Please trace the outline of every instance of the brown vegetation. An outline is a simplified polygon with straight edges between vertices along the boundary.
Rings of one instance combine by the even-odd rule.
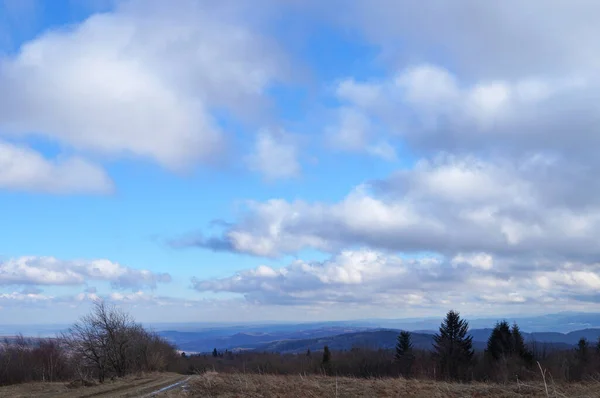
[[[0,386],[35,381],[69,381],[73,380],[88,381],[93,378],[103,383],[106,378],[121,377],[138,372],[163,371],[168,369],[169,364],[173,363],[176,356],[174,347],[157,335],[146,330],[127,314],[114,307],[108,307],[102,302],[97,302],[91,314],[85,316],[66,333],[56,339],[27,339],[20,336],[14,339],[6,339],[0,347]]]
[[[523,397],[600,397],[600,382],[574,383],[563,385],[548,385],[548,396],[545,385],[541,382],[499,384],[493,383],[452,383],[428,380],[393,378],[362,379],[343,377],[290,375],[284,376],[240,374],[221,374],[209,371],[190,381],[188,396],[209,398],[214,397],[224,398],[231,397],[267,398],[274,397],[305,397],[309,398],[328,397],[419,397],[427,398],[458,397],[502,398]],[[177,397],[180,393],[173,392],[170,396]]]

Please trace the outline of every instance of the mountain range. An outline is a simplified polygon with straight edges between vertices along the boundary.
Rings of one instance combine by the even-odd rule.
[[[400,330],[394,329],[372,329],[331,327],[315,329],[279,332],[242,332],[226,336],[214,336],[214,332],[189,332],[165,331],[159,333],[176,345],[181,350],[189,352],[209,352],[216,348],[220,351],[227,350],[234,351],[249,350],[285,353],[297,353],[320,350],[326,345],[332,350],[348,350],[354,347],[376,349],[390,349],[394,347]],[[594,345],[600,337],[600,328],[590,328],[567,333],[551,332],[539,332],[529,333],[523,332],[523,336],[528,343],[536,342],[557,349],[565,349],[575,346],[580,338],[584,337]],[[412,341],[415,348],[424,349],[432,349],[434,331],[412,331]],[[469,330],[473,340],[474,348],[478,350],[484,349],[492,330],[491,328]]]

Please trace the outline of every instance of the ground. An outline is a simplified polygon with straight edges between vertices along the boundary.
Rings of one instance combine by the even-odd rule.
[[[9,386],[0,388],[0,397],[21,398],[29,398],[33,397],[48,398],[87,398],[118,397],[122,398],[129,397],[138,397],[153,396],[159,398],[165,395],[168,392],[153,394],[163,388],[188,379],[188,377],[179,374],[167,373],[157,373],[125,378],[120,380],[112,381],[108,381],[103,384],[86,387],[76,386],[72,383],[44,383],[40,382]],[[182,390],[181,386],[177,386],[176,389]]]
[[[591,381],[578,384],[568,384],[556,386],[551,383],[547,387],[542,383],[511,383],[506,385],[486,383],[475,383],[465,384],[403,379],[364,379],[318,376],[282,376],[247,374],[221,374],[210,372],[205,374],[188,377],[172,374],[150,375],[113,382],[100,386],[69,389],[65,383],[32,383],[24,385],[0,388],[0,397],[42,397],[46,398],[105,397],[152,397],[162,398],[201,397],[236,398],[240,397],[257,398],[279,398],[300,397],[304,398],[337,397],[395,397],[450,398],[467,397],[490,398],[536,397],[577,398],[600,398],[600,381]],[[163,388],[178,382],[182,383],[166,391],[158,391]]]
[[[592,381],[580,384],[573,384],[557,386],[548,385],[548,395],[544,383],[513,383],[505,385],[486,383],[475,383],[465,384],[418,380],[394,379],[364,379],[317,376],[284,376],[206,373],[191,380],[189,385],[188,396],[230,398],[236,397],[263,398],[271,398],[304,397],[308,398],[327,397],[414,397],[431,398],[460,397],[501,398],[524,397],[600,397],[600,382]]]

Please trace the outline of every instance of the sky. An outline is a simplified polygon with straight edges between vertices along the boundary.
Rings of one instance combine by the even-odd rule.
[[[600,311],[600,158],[596,155],[600,142],[600,24],[600,2],[589,0],[426,1],[364,0],[341,1],[209,0],[0,0],[0,324],[64,323],[76,320],[98,298],[119,305],[143,322],[210,322],[311,321],[438,316],[453,308],[468,316],[517,315],[572,311]]]

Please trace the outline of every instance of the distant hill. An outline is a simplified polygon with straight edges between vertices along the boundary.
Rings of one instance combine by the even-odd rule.
[[[374,349],[392,349],[395,345],[399,330],[386,329],[372,330],[348,331],[349,328],[327,328],[314,330],[278,333],[237,333],[230,336],[205,336],[200,332],[161,332],[161,335],[176,344],[180,350],[191,352],[210,352],[214,348],[233,351],[240,350],[252,350],[285,353],[302,353],[309,349],[313,351],[320,350],[326,345],[333,350],[348,350],[356,347]],[[594,345],[600,336],[600,329],[585,329],[564,334],[553,332],[523,333],[525,340],[529,343],[533,341],[557,349],[565,349],[575,346],[581,337],[585,337]],[[473,337],[473,345],[476,350],[483,350],[493,329],[474,329],[469,332]],[[431,349],[433,342],[433,333],[422,333],[412,332],[413,344],[415,348],[424,349]]]
[[[379,330],[377,331],[366,331],[318,338],[299,340],[289,340],[277,341],[253,347],[256,351],[267,351],[283,353],[302,353],[309,349],[313,351],[322,350],[325,345],[334,350],[348,350],[354,348],[383,349],[394,349],[400,330]],[[553,333],[544,333],[524,334],[525,340],[529,342],[534,341],[553,349],[567,349],[573,347],[582,335],[578,331],[567,334]],[[415,348],[428,350],[432,349],[434,341],[434,334],[418,333],[412,332],[412,341]],[[473,349],[478,350],[485,350],[488,338],[491,333],[491,329],[475,329],[470,333],[473,337]],[[600,335],[600,328],[586,331],[589,337]],[[596,341],[596,337],[589,341]]]
[[[333,349],[350,349],[354,347],[393,348],[400,328],[396,327],[369,327],[338,322],[334,323],[252,325],[213,327],[194,331],[190,330],[172,330],[160,331],[159,334],[177,346],[180,350],[188,352],[211,352],[215,347],[219,350],[260,350],[282,352],[296,352],[319,349],[328,344]],[[600,328],[584,328],[566,333],[552,331],[538,331],[531,333],[523,332],[525,340],[551,344],[556,348],[566,348],[576,345],[580,338],[585,337],[594,346],[600,337]],[[405,330],[412,330],[415,347],[426,349],[431,348],[433,337],[438,328],[416,330],[408,328],[401,328]],[[473,327],[470,331],[477,349],[483,348],[493,330],[489,327],[483,328]],[[582,317],[572,314],[563,314],[563,320],[572,322]],[[557,319],[557,315],[547,316],[552,319]]]
[[[267,332],[248,328],[243,332],[233,333],[226,335],[216,330],[197,331],[193,332],[167,331],[163,331],[159,332],[160,335],[177,346],[179,350],[190,352],[209,352],[216,348],[220,350],[252,349],[263,345],[269,343],[280,341],[313,339],[367,330],[366,328],[360,327],[355,327],[335,326],[301,330],[272,330]]]
[[[309,349],[312,351],[322,350],[325,345],[334,350],[348,350],[354,348],[381,349],[392,349],[395,347],[399,330],[378,330],[344,334],[319,338],[300,340],[296,340],[278,341],[255,347],[256,351],[269,351],[283,353],[302,353]],[[412,340],[414,348],[428,350],[432,348],[433,342],[433,334],[412,333]],[[474,341],[474,348],[479,349],[485,348],[485,342]]]

